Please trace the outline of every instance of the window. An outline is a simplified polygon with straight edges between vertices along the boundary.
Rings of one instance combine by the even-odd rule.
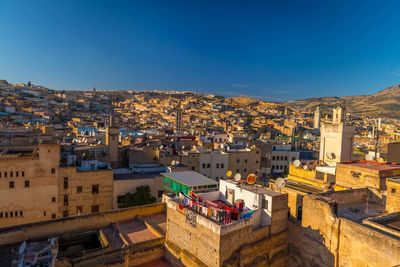
[[[68,210],[64,211],[63,210],[63,215],[64,219],[66,217],[68,217]]]
[[[316,179],[320,180],[324,180],[324,173],[317,171],[316,174]]]
[[[247,171],[246,167],[243,171],[246,173]]]
[[[19,213],[20,217],[23,217],[23,211],[20,211]]]
[[[54,202],[56,201],[56,197],[52,197],[51,201]]]
[[[0,212],[0,218],[3,218],[3,214],[4,213]]]
[[[29,188],[30,186],[30,181],[29,180],[25,180],[25,188]]]
[[[218,162],[216,165],[216,168],[220,168],[218,167],[220,166]]]
[[[241,160],[237,159],[237,163],[240,163],[240,161]]]
[[[26,176],[23,174],[25,174],[23,170],[21,173],[22,178],[23,177]]]
[[[96,185],[92,185],[92,194],[98,194],[99,192],[99,185],[98,184]]]
[[[207,163],[207,168],[210,168],[210,163]]]
[[[5,172],[4,175],[4,176],[6,179],[8,175],[7,174],[9,173]]]
[[[8,212],[5,212],[5,218],[8,218]]]
[[[9,184],[9,188],[14,188],[14,181],[10,181]]]
[[[69,202],[68,199],[69,201],[68,196],[69,195],[64,195],[63,200],[64,206],[67,206]]]
[[[391,193],[394,194],[396,193],[396,189],[395,188],[391,188]]]
[[[264,209],[268,209],[268,200],[264,199],[263,198],[262,205],[263,210]]]
[[[13,177],[13,172],[10,172],[10,177]]]
[[[221,168],[224,168],[224,163],[221,163]]]
[[[55,168],[51,168],[51,173],[54,174],[55,172]]]
[[[83,191],[83,190],[82,186],[77,186],[77,188],[76,192],[78,193],[82,193]]]
[[[19,177],[19,173],[20,172],[16,171],[16,177]]]
[[[296,158],[294,157],[292,157],[292,161],[296,160]]]
[[[237,169],[236,172],[239,173],[239,169]]]
[[[272,170],[276,169],[275,168],[275,165],[272,165]]]
[[[119,195],[121,196],[117,196],[117,202],[118,204],[122,203],[125,197],[125,195]]]
[[[202,168],[206,168],[206,164],[204,162],[202,165]]]
[[[282,155],[280,158],[282,162],[284,158],[284,157]]]
[[[44,217],[46,217],[46,211],[44,211],[43,214]]]
[[[244,162],[247,163],[247,159],[245,159]]]
[[[193,167],[192,165],[191,170],[194,171],[195,169],[194,165]]]
[[[64,189],[68,189],[68,177],[64,177],[63,180],[63,185]]]
[[[164,192],[163,190],[159,190],[158,193],[158,198],[161,198]]]
[[[275,156],[272,156],[272,160],[275,160]]]
[[[77,206],[76,209],[76,211],[78,214],[83,213],[83,206]]]
[[[91,212],[94,213],[99,212],[99,205],[95,205],[91,207]]]
[[[52,215],[52,219],[55,219],[56,218],[56,214],[53,213]]]
[[[13,217],[13,212],[10,212],[10,217]]]
[[[285,155],[285,161],[289,160],[288,159],[287,155],[286,157]]]

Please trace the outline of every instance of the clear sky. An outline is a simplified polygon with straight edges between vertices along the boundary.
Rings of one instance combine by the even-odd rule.
[[[0,79],[6,79],[12,82],[25,82],[30,81],[56,89],[87,89],[95,87],[102,89],[184,89],[230,95],[248,95],[276,101],[316,96],[368,94],[400,82],[400,1],[350,1],[292,0],[260,1],[148,0],[139,1],[61,0],[0,0]]]

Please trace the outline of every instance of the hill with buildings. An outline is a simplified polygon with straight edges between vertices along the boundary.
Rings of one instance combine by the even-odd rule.
[[[400,85],[394,85],[371,95],[348,96],[340,97],[319,97],[285,102],[288,106],[297,110],[314,110],[316,106],[319,106],[323,113],[326,112],[333,107],[341,104],[346,106],[349,112],[355,115],[368,115],[376,117],[380,117],[395,118],[400,117]]]

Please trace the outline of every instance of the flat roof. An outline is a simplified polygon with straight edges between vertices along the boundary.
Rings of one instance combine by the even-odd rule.
[[[162,173],[160,174],[179,183],[190,187],[206,185],[216,185],[220,184],[218,182],[207,177],[197,172],[193,171],[184,171],[180,172]]]
[[[400,165],[396,163],[381,163],[374,161],[370,161],[364,160],[364,161],[344,162],[338,164],[343,165],[350,165],[368,169],[381,171],[392,170],[400,170]]]

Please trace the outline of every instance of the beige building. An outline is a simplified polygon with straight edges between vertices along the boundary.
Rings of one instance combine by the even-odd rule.
[[[394,164],[379,163],[374,161],[358,161],[360,162],[343,163],[337,164],[336,169],[336,188],[354,188],[371,187],[380,190],[386,191],[386,178],[399,177],[400,175],[400,165]]]
[[[108,164],[95,161],[88,161],[85,166],[77,167],[60,167],[59,172],[58,190],[59,192],[59,206],[60,216],[65,217],[84,214],[107,211],[112,209],[113,189],[113,174],[111,169]]]
[[[53,219],[58,217],[58,169],[60,157],[59,144],[48,144],[42,143],[38,147],[8,148],[3,151],[0,156],[0,227],[5,227],[28,223]]]
[[[320,145],[319,160],[326,164],[331,166],[335,166],[339,162],[344,162],[352,160],[353,148],[354,137],[355,131],[355,126],[346,124],[345,119],[346,111],[340,106],[333,109],[333,120],[330,122],[326,121],[321,123],[320,131],[321,131]]]
[[[227,149],[228,157],[228,170],[232,170],[233,174],[240,173],[244,180],[250,173],[257,174],[260,172],[261,153],[259,148],[246,148],[244,149]]]
[[[387,189],[386,206],[386,211],[390,213],[399,212],[400,212],[400,178],[390,178],[386,180]]]

